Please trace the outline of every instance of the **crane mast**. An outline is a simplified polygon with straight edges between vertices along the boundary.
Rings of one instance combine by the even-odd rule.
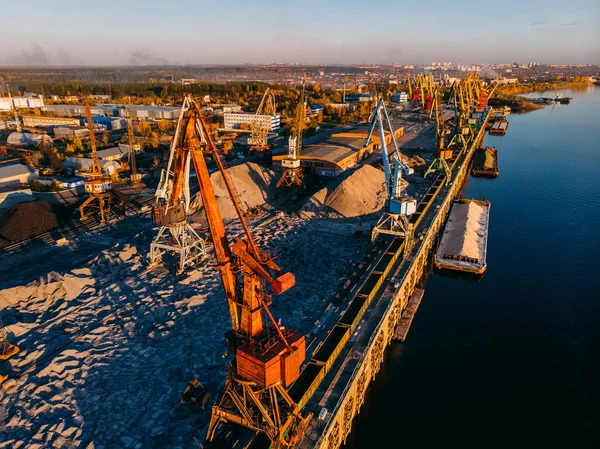
[[[415,172],[403,161],[390,119],[384,101],[380,98],[372,115],[370,130],[364,145],[369,145],[373,133],[376,127],[378,128],[385,178],[387,195],[384,213],[372,231],[372,241],[376,240],[380,234],[390,234],[404,237],[406,242],[405,248],[410,247],[408,243],[412,241],[412,228],[408,219],[416,210],[416,200],[407,196],[404,192],[407,183],[403,179],[403,175],[411,175]],[[391,155],[388,151],[386,137],[386,124],[391,137],[394,149]]]
[[[92,163],[90,172],[84,182],[84,187],[89,196],[80,206],[80,219],[83,220],[89,218],[86,212],[90,209],[95,209],[99,211],[101,219],[101,223],[104,223],[110,210],[110,204],[112,184],[111,178],[103,174],[96,148],[95,132],[91,114],[91,109],[89,103],[86,98],[85,106],[87,122],[89,134],[89,145],[91,152]]]
[[[276,115],[275,97],[270,88],[267,88],[256,112],[255,119],[251,126],[251,145],[250,149],[254,151],[264,151],[269,149],[268,138],[268,134],[271,129],[271,123],[270,118]],[[261,120],[261,116],[268,116],[268,120]]]
[[[302,134],[305,126],[306,112],[305,78],[303,79],[300,98],[297,106],[292,132],[289,138],[288,145],[288,157],[282,160],[282,166],[284,170],[282,176],[278,182],[276,187],[284,186],[301,185],[303,181],[303,174],[301,166],[300,155],[302,147]]]
[[[150,246],[149,261],[150,268],[158,265],[166,254],[173,254],[177,256],[176,271],[180,274],[187,268],[201,261],[206,255],[206,246],[205,241],[189,222],[190,207],[191,203],[190,184],[191,153],[182,151],[180,141],[185,129],[184,117],[189,105],[189,100],[186,96],[183,102],[174,138],[171,145],[167,169],[162,171],[160,181],[156,191],[156,202],[153,207],[152,215],[153,223],[160,226],[159,231]]]
[[[245,219],[233,185],[226,172],[224,164],[212,138],[209,127],[198,103],[186,96],[187,111],[183,114],[178,127],[179,132],[174,142],[174,167],[181,166],[190,157],[197,176],[208,225],[214,248],[218,271],[223,284],[232,322],[232,332],[227,333],[230,351],[235,355],[222,393],[213,407],[207,439],[212,440],[223,423],[228,422],[248,427],[265,433],[277,447],[284,445],[300,431],[306,422],[299,414],[298,408],[285,389],[298,378],[301,365],[305,357],[305,338],[296,331],[278,324],[268,309],[272,294],[279,295],[294,286],[295,280],[293,274],[283,272],[271,256],[259,248]],[[211,181],[204,154],[212,155],[222,176],[244,232],[242,237],[229,238],[224,224]],[[180,178],[174,177],[173,190],[181,183]],[[268,320],[263,321],[263,313]]]
[[[136,157],[134,145],[133,127],[131,117],[131,99],[126,109],[127,117],[127,131],[129,150],[128,154],[129,156],[129,162],[131,174],[130,179],[130,183],[132,187],[138,186],[140,179],[140,175],[137,174],[136,163]]]

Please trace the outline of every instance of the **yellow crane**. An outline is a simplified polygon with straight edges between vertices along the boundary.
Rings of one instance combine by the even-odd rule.
[[[263,151],[269,149],[268,140],[268,134],[271,129],[271,117],[276,115],[276,108],[275,97],[270,88],[267,88],[263,96],[255,115],[255,119],[251,125],[251,145],[250,149],[256,151]]]
[[[92,162],[91,170],[84,182],[85,191],[90,196],[79,206],[81,219],[82,220],[89,218],[85,211],[90,208],[99,210],[102,224],[106,221],[107,215],[110,210],[110,201],[112,185],[111,178],[103,174],[101,166],[97,154],[95,136],[91,113],[91,109],[89,103],[86,98],[85,107],[89,133]]]
[[[300,156],[302,145],[302,134],[305,127],[306,115],[306,107],[305,80],[303,80],[300,98],[296,108],[296,112],[291,134],[288,143],[288,157],[282,160],[282,166],[284,169],[282,176],[278,182],[276,187],[284,186],[301,185],[303,181],[303,172],[301,166]]]

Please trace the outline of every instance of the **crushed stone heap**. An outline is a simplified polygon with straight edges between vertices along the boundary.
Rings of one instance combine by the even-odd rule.
[[[326,215],[332,218],[352,218],[363,217],[378,212],[384,205],[386,198],[384,172],[370,165],[364,165],[354,171],[342,176],[334,182],[320,190],[311,197],[302,208],[302,212],[313,213],[320,215]]]

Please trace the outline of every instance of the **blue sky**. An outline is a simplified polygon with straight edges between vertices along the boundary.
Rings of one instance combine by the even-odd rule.
[[[56,65],[167,64],[318,63],[421,63],[435,61],[480,62],[600,63],[600,0],[560,0],[443,1],[305,0],[245,0],[175,0],[171,1],[145,0],[98,1],[82,0],[3,0],[0,10],[3,20],[0,29],[0,65]]]

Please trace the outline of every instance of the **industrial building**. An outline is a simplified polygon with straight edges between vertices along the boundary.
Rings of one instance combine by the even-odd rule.
[[[89,137],[89,130],[84,126],[78,126],[76,127],[54,127],[53,131],[56,138],[69,139],[73,139],[74,137],[85,138]]]
[[[93,159],[89,158],[69,157],[65,159],[61,167],[65,170],[71,170],[81,172],[90,172],[92,169]],[[111,160],[99,160],[100,164],[105,174],[111,175],[117,172],[121,169],[121,165],[117,161]]]
[[[125,144],[118,145],[119,146],[102,150],[98,150],[97,152],[99,159],[106,160],[118,161],[122,160],[128,156],[129,152],[129,145]],[[139,145],[134,145],[134,149],[137,153],[141,150]]]
[[[4,97],[0,98],[0,110],[12,110],[12,108],[43,108],[44,104],[43,97],[39,95],[32,93],[27,93],[26,95],[20,96]]]
[[[61,117],[35,116],[22,116],[23,126],[30,127],[38,127],[61,126],[78,126],[81,124],[79,119],[75,118]]]
[[[408,92],[398,91],[391,96],[391,102],[395,103],[399,103],[408,102]]]
[[[127,129],[127,120],[121,118],[115,117],[108,117],[101,115],[92,116],[92,122],[94,125],[95,129],[108,130],[112,130]],[[87,120],[85,117],[83,121],[86,126],[87,124]]]
[[[131,117],[139,119],[145,119],[158,120],[162,119],[173,120],[177,119],[181,108],[177,107],[155,106],[150,106],[138,105],[136,106],[131,106]],[[76,104],[71,105],[49,105],[44,107],[44,111],[50,112],[58,116],[85,116],[85,106]],[[91,114],[95,116],[112,117],[126,117],[126,109],[124,105],[96,105],[90,107]]]
[[[20,132],[13,132],[8,136],[7,141],[7,146],[22,147],[37,147],[41,145],[45,141],[51,141],[51,137],[46,134],[39,134]]]
[[[365,146],[366,139],[369,132],[369,125],[363,123],[350,130],[334,134],[320,142],[304,146],[299,157],[301,165],[305,173],[312,173],[320,176],[333,177],[339,175],[349,168],[354,166],[380,148],[379,137],[374,134],[369,145]],[[272,166],[275,171],[282,171],[282,160],[287,158],[287,154],[272,157]],[[393,127],[396,138],[403,136],[404,127]],[[387,143],[391,143],[392,138],[388,131],[386,135]]]
[[[31,167],[21,164],[16,164],[12,165],[0,166],[0,188],[19,185],[29,183],[38,178],[39,176],[38,171]]]
[[[258,115],[250,113],[224,113],[224,128],[228,130],[233,130],[238,129],[241,124],[255,124],[269,125],[270,127],[269,131],[276,131],[280,129],[281,121],[281,115]]]
[[[373,94],[365,93],[354,93],[350,94],[346,94],[345,97],[345,101],[352,102],[366,102],[371,101],[375,98]]]

